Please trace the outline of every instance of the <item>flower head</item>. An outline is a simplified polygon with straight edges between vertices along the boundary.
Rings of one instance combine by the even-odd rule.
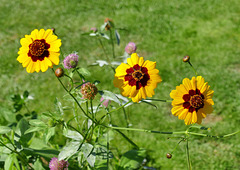
[[[68,161],[63,160],[59,161],[58,159],[59,158],[53,157],[49,163],[49,166],[50,170],[67,170],[69,165]]]
[[[98,91],[97,87],[93,84],[89,82],[85,83],[81,86],[81,92],[83,96],[84,100],[85,99],[93,100],[96,95]]]
[[[63,62],[64,64],[64,68],[68,69],[75,68],[76,68],[77,64],[78,64],[78,60],[79,56],[75,53],[71,53],[73,54],[70,54],[65,58]]]
[[[114,26],[112,19],[107,18],[103,21],[106,23],[105,30],[110,30],[110,28]]]
[[[53,31],[51,29],[47,29],[46,32],[44,29],[38,30],[36,29],[32,31],[30,35],[25,35],[25,38],[20,39],[20,42],[22,46],[19,50],[18,53],[19,55],[17,59],[23,65],[21,66],[26,67],[26,71],[29,73],[33,73],[34,71],[39,72],[40,70],[44,72],[49,68],[47,67],[52,67],[54,63],[54,65],[58,65],[59,64],[59,60],[61,41],[56,35],[53,35]]]
[[[128,54],[132,55],[131,54],[136,52],[137,47],[134,42],[129,42],[125,48],[125,50]]]
[[[148,60],[144,61],[143,57],[138,57],[137,53],[133,53],[130,58],[127,59],[127,64],[123,63],[116,68],[115,78],[113,84],[114,82],[114,86],[120,88],[121,93],[123,96],[131,98],[133,102],[139,102],[142,98],[146,99],[146,97],[152,97],[154,94],[154,89],[158,86],[156,85],[162,81],[160,76],[158,75],[159,71],[155,68],[156,66],[156,62],[153,62]]]
[[[176,90],[172,90],[169,97],[173,98],[172,105],[173,106],[172,111],[171,109],[173,115],[178,116],[179,119],[184,120],[185,120],[185,124],[187,125],[195,123],[201,124],[203,118],[205,118],[207,114],[210,114],[213,110],[212,105],[214,105],[214,103],[212,99],[214,91],[209,89],[211,88],[210,87],[207,82],[205,82],[204,78],[201,76],[197,76],[197,78],[193,77],[192,78],[191,80],[187,78],[183,79],[183,81],[181,85],[176,87]]]

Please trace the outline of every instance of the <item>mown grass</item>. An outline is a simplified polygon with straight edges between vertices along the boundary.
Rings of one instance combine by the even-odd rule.
[[[189,66],[181,61],[183,55],[190,55],[192,63],[197,70],[198,74],[203,76],[209,83],[214,91],[214,112],[202,122],[205,127],[212,127],[210,134],[221,135],[238,130],[240,121],[239,115],[240,109],[240,62],[239,58],[240,50],[240,12],[239,8],[240,2],[236,0],[223,1],[213,0],[204,0],[196,1],[192,0],[170,1],[165,0],[155,1],[120,1],[115,0],[83,1],[72,0],[68,1],[55,0],[51,1],[44,0],[40,1],[21,0],[1,0],[0,11],[0,85],[1,89],[0,104],[1,110],[12,110],[10,95],[27,90],[36,98],[28,104],[30,108],[40,114],[45,111],[52,110],[55,97],[61,98],[65,94],[50,69],[44,73],[38,73],[28,74],[16,60],[18,50],[20,46],[19,40],[34,29],[55,27],[58,35],[62,40],[62,50],[65,55],[76,50],[81,58],[79,66],[85,67],[98,59],[104,59],[104,55],[97,41],[93,38],[82,34],[92,27],[101,25],[106,17],[112,18],[121,36],[121,45],[115,48],[118,56],[123,54],[125,45],[130,41],[136,42],[138,48],[137,52],[146,59],[157,61],[157,66],[163,81],[155,90],[156,94],[153,98],[170,99],[169,92],[181,83],[182,79],[186,77],[190,78],[195,75]],[[219,140],[208,138],[193,138],[190,142],[190,151],[193,169],[238,169],[240,165],[239,159],[240,153],[239,134],[233,137]],[[174,138],[167,140],[168,136],[135,132],[128,132],[131,139],[141,147],[149,150],[150,159],[149,166],[161,169],[186,169],[187,165],[184,142],[174,151],[173,158],[168,160],[165,155],[173,150],[179,140]],[[159,109],[144,104],[134,105],[129,108],[130,118],[133,127],[138,128],[166,131],[181,131],[186,129],[183,122],[170,114],[171,104],[155,102]],[[109,68],[88,67],[92,74],[91,80],[98,78],[101,82],[99,88],[116,92],[120,92],[112,85],[113,75]],[[120,147],[119,153],[123,153],[132,147],[119,136],[111,143],[112,147]],[[115,113],[114,123],[124,127],[123,112]],[[108,41],[104,41],[104,45],[108,45]]]

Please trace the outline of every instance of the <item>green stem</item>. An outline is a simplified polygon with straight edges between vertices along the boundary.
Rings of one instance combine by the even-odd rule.
[[[187,143],[186,141],[186,148],[187,156],[188,168],[189,170],[193,170],[192,169],[190,158],[189,149],[188,143],[188,139],[186,139]]]
[[[172,100],[168,100],[156,99],[145,99],[148,100],[155,101],[168,102],[172,102]]]
[[[70,92],[71,91],[68,91],[58,76],[57,78],[58,80],[64,89],[74,100],[76,102],[78,106],[87,118],[91,119],[93,122],[97,122],[94,120],[86,113],[77,100]],[[55,72],[53,68],[52,67],[52,71]]]
[[[122,105],[116,109],[113,110],[109,112],[106,113],[108,114],[103,115],[100,119],[100,121],[104,118],[111,113],[116,111],[124,107],[131,102],[131,100],[129,101],[123,105]]]
[[[69,76],[65,74],[63,75],[67,77],[71,80],[71,87],[69,91],[70,91],[70,93],[73,88],[73,83],[74,85],[73,80],[70,76]]]
[[[188,62],[189,64],[195,73],[196,77],[197,76],[197,72],[189,60]]]
[[[174,132],[168,132],[156,131],[143,129],[131,128],[120,127],[112,126],[104,126],[107,128],[122,130],[133,131],[144,132],[151,133],[166,134],[171,134],[175,135],[173,134],[184,135],[192,135],[206,137],[219,138],[223,138],[232,136],[240,132],[240,131],[237,131],[233,133],[221,136],[216,136],[205,134],[198,133],[192,132],[188,132],[188,130],[184,131]]]

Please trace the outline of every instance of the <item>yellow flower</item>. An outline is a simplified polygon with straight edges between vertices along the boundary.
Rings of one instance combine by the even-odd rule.
[[[148,60],[144,61],[143,57],[138,57],[137,53],[133,53],[130,58],[126,59],[128,64],[122,63],[116,68],[116,70],[114,82],[114,86],[120,88],[121,94],[124,96],[131,98],[133,102],[139,102],[142,98],[146,99],[146,97],[152,97],[154,94],[154,89],[158,86],[156,85],[162,81],[160,76],[158,75],[159,71],[155,69],[156,65],[156,62],[153,62]]]
[[[47,29],[46,32],[44,29],[38,30],[36,29],[32,31],[30,35],[25,35],[25,37],[20,40],[22,47],[20,48],[18,53],[19,55],[17,59],[23,65],[21,66],[26,67],[26,71],[29,73],[33,73],[34,71],[39,72],[40,70],[44,72],[49,68],[47,67],[52,67],[54,63],[54,65],[58,65],[59,64],[59,60],[61,41],[56,35],[53,35],[53,31],[51,29]]]
[[[193,77],[192,78],[191,80],[187,78],[184,79],[181,85],[176,87],[176,90],[172,90],[169,96],[173,99],[172,104],[173,107],[171,111],[173,115],[178,116],[179,119],[184,120],[185,120],[185,124],[187,125],[195,123],[201,124],[202,120],[202,118],[205,118],[207,114],[210,114],[213,110],[212,105],[214,105],[214,103],[212,99],[214,91],[210,89],[210,87],[207,82],[205,82],[204,78],[201,76],[197,76],[197,78]]]

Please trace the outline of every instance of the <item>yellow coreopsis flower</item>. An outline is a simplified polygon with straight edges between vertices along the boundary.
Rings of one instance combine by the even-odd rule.
[[[160,76],[158,75],[159,71],[155,68],[156,66],[156,62],[153,62],[148,60],[144,61],[143,57],[138,57],[137,53],[133,53],[130,58],[127,59],[127,64],[125,63],[121,63],[116,69],[115,77],[114,82],[114,86],[120,88],[121,93],[123,96],[131,98],[133,102],[139,102],[142,98],[146,99],[146,97],[152,97],[154,94],[154,89],[158,86],[156,85],[162,81]]]
[[[172,90],[169,96],[173,99],[172,104],[173,107],[171,111],[173,115],[178,116],[179,119],[184,120],[185,120],[185,124],[187,125],[195,123],[201,124],[203,118],[205,118],[207,114],[210,114],[213,110],[212,105],[214,105],[214,103],[212,99],[214,91],[210,89],[210,87],[207,82],[205,82],[204,78],[201,76],[197,76],[197,78],[193,77],[192,78],[191,80],[187,78],[184,79],[181,85],[176,87],[176,90]]]
[[[52,30],[47,28],[46,32],[44,29],[38,30],[36,29],[32,31],[30,35],[25,35],[25,37],[20,40],[22,47],[20,48],[18,53],[19,55],[17,59],[23,65],[21,66],[26,67],[26,71],[29,73],[33,73],[34,71],[39,72],[40,70],[44,72],[49,68],[47,67],[52,67],[54,63],[54,65],[58,65],[59,64],[59,60],[61,41],[56,35],[54,35]]]

